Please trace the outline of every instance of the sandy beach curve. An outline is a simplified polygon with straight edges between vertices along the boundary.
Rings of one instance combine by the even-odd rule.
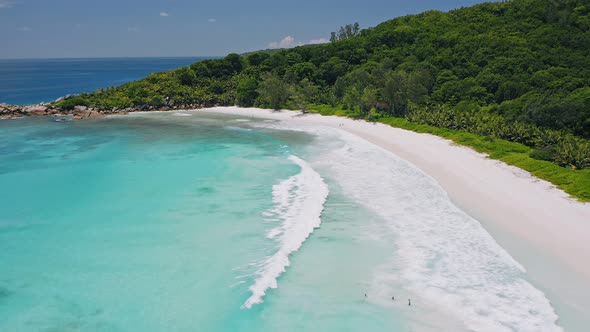
[[[499,244],[524,266],[531,281],[546,294],[554,306],[566,331],[574,331],[590,323],[585,311],[590,305],[590,257],[590,204],[578,202],[548,182],[537,178],[523,170],[489,158],[485,155],[466,147],[456,145],[451,141],[429,134],[422,134],[381,124],[347,118],[314,114],[304,114],[294,111],[275,111],[253,108],[217,107],[197,111],[221,113],[241,116],[279,120],[302,124],[325,126],[347,131],[383,148],[410,162],[435,179],[448,193],[455,204],[480,222]]]

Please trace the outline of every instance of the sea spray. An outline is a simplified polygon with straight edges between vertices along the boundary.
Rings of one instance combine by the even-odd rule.
[[[328,187],[320,175],[316,172],[303,160],[295,156],[289,156],[290,160],[301,168],[299,173],[273,186],[273,200],[274,206],[264,214],[270,220],[282,222],[267,234],[267,238],[274,239],[279,245],[278,251],[261,263],[261,267],[257,272],[257,277],[253,285],[249,288],[252,294],[245,302],[241,308],[251,308],[253,304],[263,303],[262,298],[269,288],[277,288],[277,279],[290,264],[289,255],[299,249],[315,228],[319,227],[321,223],[321,215],[329,191]]]

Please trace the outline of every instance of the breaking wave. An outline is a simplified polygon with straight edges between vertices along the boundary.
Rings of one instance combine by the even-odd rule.
[[[290,264],[289,255],[298,250],[310,235],[321,223],[321,216],[329,191],[328,187],[320,175],[303,160],[295,156],[290,156],[289,159],[300,167],[299,173],[273,186],[273,200],[274,206],[263,214],[270,220],[277,221],[281,224],[267,233],[267,238],[275,240],[279,250],[262,262],[259,269],[256,273],[257,277],[253,285],[249,288],[252,294],[241,307],[250,309],[254,304],[263,303],[262,299],[269,288],[277,288],[277,279]]]

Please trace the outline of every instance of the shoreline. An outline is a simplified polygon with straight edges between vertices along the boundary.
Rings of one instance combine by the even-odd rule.
[[[585,315],[585,309],[590,307],[590,264],[590,242],[590,204],[577,201],[550,183],[534,177],[528,172],[492,159],[467,147],[457,145],[450,141],[434,135],[418,133],[381,124],[341,117],[315,114],[305,114],[295,111],[274,111],[261,109],[230,107],[215,107],[196,111],[288,121],[296,123],[331,127],[349,132],[389,151],[411,163],[435,179],[444,189],[457,206],[480,222],[499,244],[526,268],[528,277],[534,285],[544,292],[552,303],[560,318],[559,323],[568,331],[590,324],[590,318]]]
[[[174,111],[183,110],[189,108],[194,109],[207,107],[207,105],[183,104],[158,107],[151,106],[135,107],[105,109],[101,109],[84,106],[76,106],[71,109],[63,109],[48,103],[35,104],[29,105],[11,105],[4,103],[0,103],[0,120],[17,119],[29,116],[71,116],[73,120],[82,120],[88,118],[98,118],[113,115],[125,115],[129,113],[151,111],[151,112],[160,111]],[[57,101],[73,97],[69,95],[59,98]]]

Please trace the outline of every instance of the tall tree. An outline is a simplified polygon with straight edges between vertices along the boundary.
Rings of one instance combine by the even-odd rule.
[[[265,99],[273,109],[277,110],[281,108],[285,103],[288,99],[290,95],[289,87],[281,78],[275,71],[271,73],[265,73],[262,78],[257,91],[263,99]]]
[[[296,104],[303,112],[307,112],[307,105],[312,102],[314,98],[318,95],[319,91],[319,87],[315,85],[308,79],[304,78],[301,82],[293,87],[293,91],[291,97]]]
[[[331,32],[330,41],[331,42],[333,43],[337,41],[338,40],[336,34],[336,32]]]

